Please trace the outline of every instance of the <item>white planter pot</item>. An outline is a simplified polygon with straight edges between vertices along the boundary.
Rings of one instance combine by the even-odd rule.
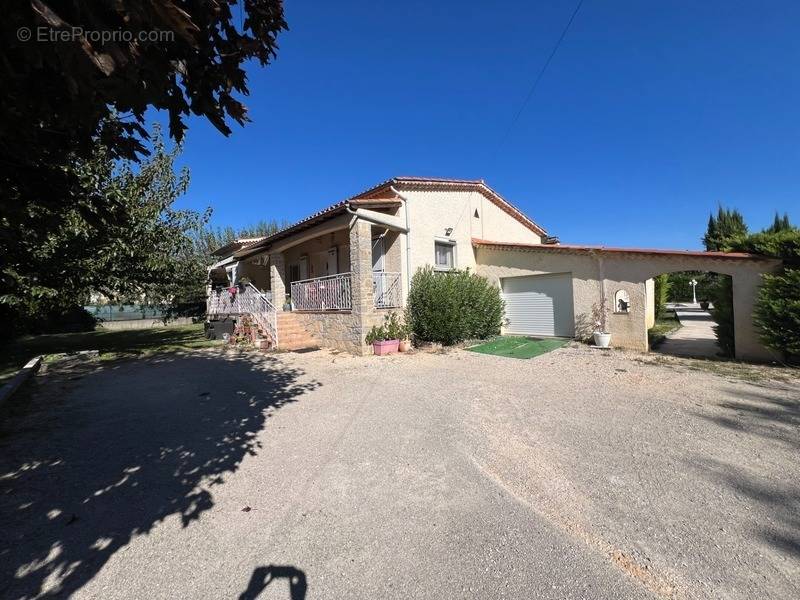
[[[593,336],[595,345],[601,348],[608,348],[610,344],[611,337],[611,333],[594,332]]]

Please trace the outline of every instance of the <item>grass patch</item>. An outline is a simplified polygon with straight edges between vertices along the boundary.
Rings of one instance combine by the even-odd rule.
[[[0,380],[10,377],[33,356],[75,352],[82,350],[99,350],[100,360],[111,360],[124,357],[146,355],[177,350],[202,348],[220,345],[223,342],[205,339],[203,324],[188,325],[137,330],[99,331],[21,337],[0,346]]]
[[[565,345],[568,340],[551,338],[541,339],[524,337],[508,336],[501,336],[489,342],[468,348],[471,351],[486,354],[522,359],[528,359],[552,351]]]
[[[654,348],[665,340],[667,335],[677,330],[682,326],[675,313],[670,311],[664,313],[661,317],[657,318],[655,324],[648,331],[648,340],[650,348]]]

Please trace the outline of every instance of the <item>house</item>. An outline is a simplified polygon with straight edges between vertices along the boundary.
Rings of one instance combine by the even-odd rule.
[[[413,273],[427,264],[440,271],[469,268],[499,286],[506,304],[505,334],[588,338],[594,325],[589,316],[593,305],[604,303],[613,307],[609,325],[613,346],[648,351],[647,330],[654,322],[654,275],[687,270],[713,271],[733,276],[737,357],[762,360],[773,358],[759,342],[751,317],[761,273],[776,269],[780,261],[746,254],[622,248],[563,244],[481,180],[396,177],[321,210],[280,231],[263,238],[237,240],[216,251],[218,261],[210,267],[208,313],[212,326],[250,314],[269,345],[289,349],[315,344],[361,354],[368,352],[364,335],[390,311],[402,310]]]

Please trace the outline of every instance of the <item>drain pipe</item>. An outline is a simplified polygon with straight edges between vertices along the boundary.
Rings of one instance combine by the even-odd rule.
[[[407,280],[407,291],[409,291],[411,286],[411,280],[412,276],[411,269],[411,251],[412,245],[410,233],[410,222],[409,215],[408,198],[402,195],[394,186],[390,186],[390,190],[400,199],[404,207],[406,226],[406,258]]]
[[[589,253],[597,260],[598,270],[598,275],[600,290],[601,309],[605,314],[607,299],[606,294],[604,262],[602,253],[597,250],[593,249]]]

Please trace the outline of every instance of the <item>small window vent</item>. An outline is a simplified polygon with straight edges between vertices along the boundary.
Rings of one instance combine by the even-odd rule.
[[[480,218],[479,214],[478,209],[475,209],[474,214],[474,218],[478,219]]]

